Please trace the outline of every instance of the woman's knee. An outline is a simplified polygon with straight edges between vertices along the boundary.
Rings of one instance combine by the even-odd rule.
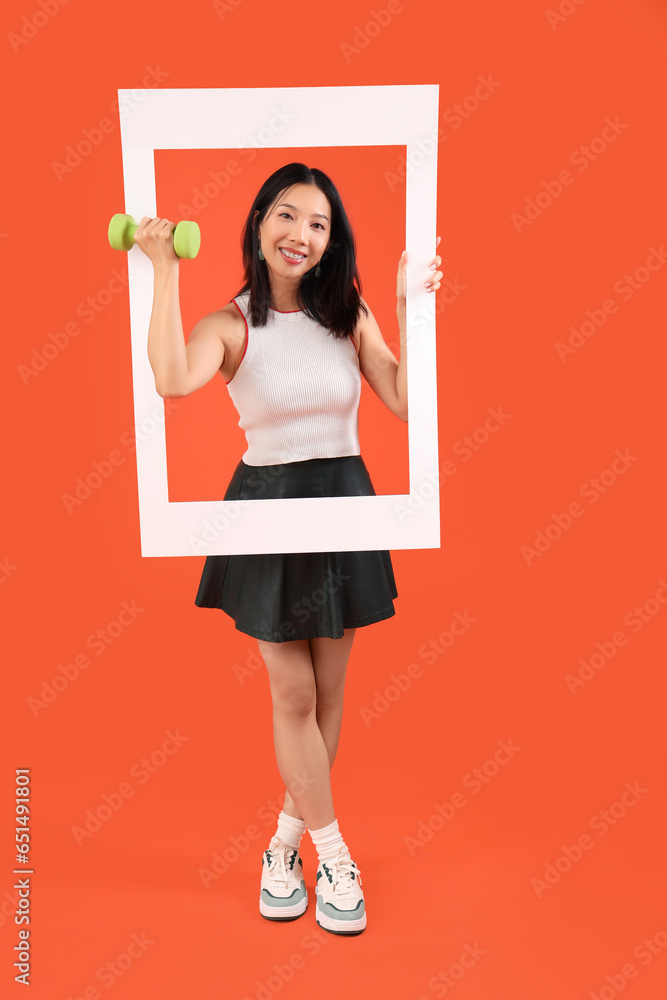
[[[314,714],[316,710],[316,692],[313,684],[312,689],[304,686],[297,686],[279,685],[272,689],[272,701],[274,712],[285,718],[289,717],[294,720],[303,720]]]
[[[317,690],[307,639],[298,644],[294,643],[269,643],[259,640],[259,648],[267,668],[274,711],[284,716],[290,716],[294,718],[304,718],[314,713],[316,708]]]

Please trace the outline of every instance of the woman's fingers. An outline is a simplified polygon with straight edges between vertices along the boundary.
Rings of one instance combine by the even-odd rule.
[[[434,291],[441,287],[441,280],[444,276],[443,272],[439,269],[442,263],[442,258],[437,254],[433,259],[431,264],[429,270],[433,272],[424,283],[425,288],[429,291]],[[397,294],[405,296],[405,276],[408,256],[407,251],[404,251],[399,261]],[[441,241],[441,237],[437,237],[436,242],[436,247]]]
[[[442,258],[436,254],[430,266],[429,270],[436,272],[424,283],[428,291],[436,291],[440,286],[443,273],[438,269],[442,263]],[[436,239],[436,249],[441,241],[441,237],[439,235]]]
[[[431,264],[429,270],[434,272],[424,284],[428,291],[436,291],[440,286],[443,272],[438,269],[442,263],[442,259],[439,255],[435,255]],[[436,248],[441,241],[441,237],[438,236],[436,240]]]
[[[160,263],[166,260],[179,260],[173,248],[172,232],[175,224],[167,219],[143,217],[137,228],[134,239],[144,253],[155,263]]]

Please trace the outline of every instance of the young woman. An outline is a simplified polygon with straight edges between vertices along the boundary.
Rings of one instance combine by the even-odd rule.
[[[178,257],[174,254],[170,220],[142,218],[134,239],[154,264],[154,300],[148,336],[148,353],[159,395],[178,398],[194,392],[220,372],[240,416],[248,446],[228,485],[225,500],[330,496],[376,495],[359,450],[358,413],[362,374],[393,415],[407,422],[405,252],[400,259],[397,278],[397,315],[401,342],[400,361],[395,359],[361,293],[353,233],[336,187],[323,171],[292,162],[274,172],[261,187],[248,214],[242,239],[245,276],[242,288],[227,305],[199,320],[185,344],[178,295]],[[389,551],[210,556],[205,560],[195,605],[222,609],[233,618],[237,629],[255,637],[269,676],[276,761],[287,790],[276,830],[262,859],[260,913],[269,919],[292,920],[307,910],[307,896],[298,847],[307,827],[317,850],[316,920],[334,934],[359,934],[366,926],[365,903],[357,868],[340,833],[333,806],[330,777],[340,735],[346,669],[356,629],[393,616],[397,592]],[[430,292],[440,287],[440,256],[435,257],[424,283]]]

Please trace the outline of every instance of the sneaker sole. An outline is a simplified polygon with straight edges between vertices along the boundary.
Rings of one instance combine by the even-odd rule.
[[[361,933],[366,927],[367,921],[365,912],[362,917],[352,920],[337,920],[323,913],[318,910],[316,914],[316,921],[319,926],[333,933],[344,935],[355,935]]]
[[[299,902],[288,907],[274,907],[266,904],[260,895],[259,907],[261,915],[268,919],[280,921],[286,921],[296,919],[305,913],[307,909],[308,901],[307,897]]]

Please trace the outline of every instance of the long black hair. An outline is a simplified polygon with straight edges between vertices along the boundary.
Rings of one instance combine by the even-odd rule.
[[[241,239],[244,269],[244,285],[235,297],[250,290],[249,311],[254,326],[266,326],[270,299],[270,286],[267,265],[259,259],[258,227],[283,193],[295,184],[310,184],[318,187],[328,199],[332,213],[329,245],[319,262],[320,274],[315,277],[316,265],[304,273],[297,289],[297,302],[306,315],[328,329],[336,337],[342,338],[351,334],[356,326],[360,310],[367,315],[368,311],[361,300],[361,281],[356,262],[356,245],[352,229],[337,189],[329,177],[319,169],[295,162],[278,168],[263,184],[255,198],[247,217]]]

